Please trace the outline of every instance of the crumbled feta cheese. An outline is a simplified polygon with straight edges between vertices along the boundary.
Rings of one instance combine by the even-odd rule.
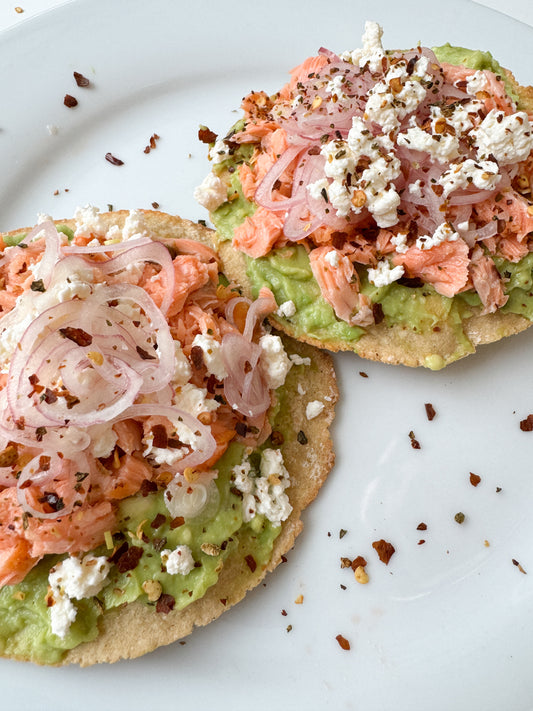
[[[388,260],[381,260],[376,266],[376,268],[368,268],[368,276],[369,282],[373,284],[377,287],[381,287],[386,286],[401,278],[404,273],[404,268],[401,264],[393,267],[392,268]]]
[[[430,249],[446,241],[453,241],[458,240],[459,236],[448,223],[443,223],[437,227],[433,235],[424,235],[417,238],[416,243],[416,247],[422,250]]]
[[[175,340],[174,342],[175,350],[175,360],[174,373],[172,383],[175,388],[186,384],[190,380],[192,373],[192,369],[189,361],[183,351],[179,341]]]
[[[218,139],[214,144],[209,150],[208,154],[208,158],[213,161],[214,165],[223,162],[230,154],[230,150],[227,144],[223,139]]]
[[[311,359],[308,357],[302,357],[297,354],[290,354],[289,358],[293,364],[294,365],[301,365],[310,366],[311,364]]]
[[[50,136],[54,136],[58,134],[59,130],[57,126],[58,125],[51,124],[47,124],[46,128]]]
[[[338,251],[333,249],[326,253],[325,257],[324,257],[328,264],[334,268],[338,268],[340,261],[340,255]]]
[[[407,243],[407,237],[408,237],[407,233],[400,232],[396,235],[393,235],[391,239],[391,243],[395,246],[396,252],[401,254],[407,252],[408,248]]]
[[[306,416],[308,420],[314,419],[321,414],[325,407],[324,403],[318,400],[314,400],[307,403],[306,410]]]
[[[282,386],[291,367],[292,363],[285,351],[280,337],[275,335],[267,334],[260,338],[259,343],[261,350],[261,354],[259,359],[259,363],[263,370],[266,376],[268,387],[274,390]]]
[[[362,39],[362,49],[357,49],[350,52],[346,52],[342,54],[342,58],[362,68],[368,64],[370,71],[377,72],[381,71],[382,60],[385,55],[381,40],[383,33],[382,27],[376,22],[366,21],[364,32]]]
[[[118,439],[118,437],[114,430],[110,427],[108,423],[104,423],[91,426],[87,430],[91,438],[92,446],[92,455],[96,458],[105,458],[111,455]]]
[[[295,315],[297,309],[295,304],[292,300],[288,300],[280,304],[276,312],[276,316],[277,315],[284,318],[290,318]]]
[[[341,100],[347,98],[343,90],[345,79],[343,75],[337,73],[332,80],[330,80],[326,86],[326,91],[337,98],[337,100]]]
[[[491,160],[483,160],[477,162],[471,159],[467,159],[460,163],[453,163],[440,177],[437,182],[444,187],[442,198],[446,199],[454,190],[467,188],[470,184],[480,189],[493,190],[501,179],[498,164]]]
[[[232,470],[235,487],[243,493],[242,513],[244,522],[248,522],[257,514],[263,515],[277,527],[289,516],[292,508],[285,491],[290,485],[289,475],[284,465],[281,450],[266,449],[261,453],[260,470],[258,474],[253,471],[248,460],[244,460],[240,465],[235,466]]]
[[[126,217],[122,229],[116,225],[112,226],[106,234],[106,240],[113,241],[119,241],[123,242],[144,237],[149,238],[153,235],[147,228],[145,220],[142,211],[137,209],[131,209]]]
[[[472,130],[470,135],[474,137],[474,144],[477,149],[477,155],[479,159],[487,158],[492,155],[500,166],[516,163],[526,159],[529,154],[533,149],[533,140],[532,129],[527,114],[522,111],[509,115],[504,114],[504,112],[493,109],[489,113],[477,128]]]
[[[480,91],[484,90],[487,86],[487,79],[484,71],[478,70],[471,76],[467,77],[466,82],[466,91],[469,95],[474,96]]]
[[[188,412],[196,418],[200,413],[213,411],[217,409],[219,404],[216,400],[207,397],[207,390],[204,388],[200,388],[191,383],[187,383],[176,390],[176,406]]]
[[[97,595],[103,587],[110,570],[111,565],[104,556],[98,557],[88,553],[83,559],[71,556],[54,566],[50,571],[48,580],[52,591],[53,604],[50,609],[51,617],[52,632],[61,638],[65,637],[71,624],[76,619],[77,610],[70,600],[75,599],[79,600]]]
[[[192,345],[200,347],[203,353],[203,359],[208,373],[213,375],[220,381],[224,380],[228,375],[221,353],[221,342],[209,335],[205,334],[197,334],[194,339]]]
[[[417,125],[411,125],[405,133],[398,134],[397,143],[400,146],[404,146],[412,150],[424,152],[429,154],[433,160],[439,163],[447,163],[455,159],[459,154],[459,138],[455,135],[447,134],[447,133],[432,135]]]
[[[227,200],[227,188],[225,182],[220,178],[212,173],[209,173],[198,187],[194,191],[193,195],[195,200],[209,211],[212,212]]]
[[[299,394],[301,395],[305,395],[306,391],[302,384],[300,383],[298,383],[297,388]]]
[[[75,236],[88,236],[92,233],[100,235],[106,235],[107,227],[102,217],[99,213],[99,208],[91,205],[87,205],[83,207],[76,207],[74,215],[75,225]]]
[[[166,569],[166,572],[171,575],[187,575],[194,567],[195,562],[190,548],[186,545],[179,545],[174,550],[166,549],[161,552],[161,560]]]

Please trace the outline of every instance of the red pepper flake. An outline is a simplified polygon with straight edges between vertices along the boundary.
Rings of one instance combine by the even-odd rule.
[[[120,556],[116,562],[117,570],[121,573],[127,572],[136,568],[143,554],[143,547],[131,546]]]
[[[156,492],[158,488],[156,483],[151,481],[145,478],[141,484],[140,492],[143,497],[145,497],[152,493]]]
[[[55,393],[50,389],[46,388],[44,392],[41,396],[41,400],[47,403],[48,404],[52,404],[56,402],[57,401],[57,397]]]
[[[156,529],[160,528],[166,521],[167,520],[165,515],[161,513],[158,513],[151,523],[151,525],[150,523],[151,528]]]
[[[417,440],[413,431],[409,431],[409,436],[411,443],[411,445],[413,449],[420,449],[421,447],[419,441]]]
[[[362,556],[358,556],[351,562],[350,566],[354,572],[358,567],[366,567],[367,563],[366,559]]]
[[[198,137],[201,142],[206,144],[210,144],[215,142],[217,138],[217,134],[215,133],[205,126],[201,126],[198,131]]]
[[[39,459],[39,467],[41,471],[47,471],[50,469],[51,457],[46,455],[41,455]]]
[[[340,634],[335,638],[340,646],[344,651],[348,651],[351,649],[349,641],[342,635]]]
[[[156,356],[150,353],[141,347],[137,345],[136,350],[141,359],[146,360],[152,360],[156,359]]]
[[[521,421],[520,422],[520,429],[525,432],[528,432],[533,431],[533,414],[529,414],[526,418]]]
[[[378,554],[380,560],[387,565],[395,551],[395,549],[393,545],[383,539],[381,539],[372,543],[372,547],[375,549]]]
[[[117,166],[121,166],[125,163],[123,161],[112,154],[112,153],[108,152],[107,154],[106,152],[105,158],[107,161],[113,165]]]
[[[66,94],[63,102],[65,106],[69,108],[73,108],[77,106],[78,102],[76,98],[71,95],[67,94]]]
[[[158,202],[155,201],[151,203],[151,205],[154,210],[158,210],[160,206]]]
[[[287,616],[287,611],[284,609],[283,608],[281,612],[282,616]]]
[[[249,555],[245,556],[245,560],[249,568],[252,573],[255,572],[256,568],[257,568],[257,564],[254,558],[251,554],[247,554]]]
[[[64,337],[72,341],[81,347],[86,347],[92,344],[93,337],[81,328],[71,327],[65,327],[59,329],[60,334]]]
[[[426,524],[423,522],[422,522],[417,526],[417,530],[422,531],[428,530],[427,529],[427,524]]]
[[[426,403],[425,406],[426,414],[429,421],[433,420],[436,414],[436,412],[432,404],[430,403]]]
[[[519,571],[524,574],[528,574],[526,572],[521,565],[517,560],[513,558],[512,560],[513,566],[514,564],[517,568],[518,566]]]
[[[156,604],[156,610],[158,613],[167,614],[174,609],[175,603],[175,599],[171,594],[163,593],[158,600]]]
[[[149,141],[149,145],[147,145],[144,149],[144,153],[146,154],[150,153],[151,150],[156,148],[156,141],[160,139],[160,136],[155,133],[150,137]]]
[[[426,544],[424,543],[426,542],[425,539],[421,539],[418,541],[418,545]]]
[[[168,441],[168,437],[166,429],[164,425],[158,424],[153,427],[151,431],[153,436],[153,445],[154,447],[163,449],[167,448]]]
[[[191,349],[190,357],[192,365],[195,370],[200,370],[204,365],[204,354],[202,348],[199,346],[193,346]]]
[[[365,372],[361,371],[360,370],[359,375],[364,378],[368,378],[368,374]]]
[[[78,87],[84,88],[89,86],[90,84],[90,80],[80,73],[74,70],[73,75],[75,80]]]
[[[227,599],[220,599],[220,603],[225,606],[226,606],[227,602]]]
[[[469,479],[472,486],[477,487],[481,480],[480,476],[474,473],[470,472]]]

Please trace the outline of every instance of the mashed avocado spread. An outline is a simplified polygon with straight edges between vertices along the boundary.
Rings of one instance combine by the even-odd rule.
[[[257,296],[261,287],[266,286],[272,289],[278,304],[291,300],[296,306],[296,313],[289,318],[276,317],[281,324],[287,323],[296,339],[304,334],[322,342],[351,344],[357,353],[357,342],[365,332],[363,328],[350,326],[336,317],[333,309],[320,294],[319,286],[312,274],[306,251],[302,246],[290,246],[274,250],[264,257],[252,260],[247,258],[247,274],[251,282],[253,295]],[[370,296],[372,302],[380,307],[385,325],[404,324],[415,332],[422,333],[437,329],[444,323],[454,333],[456,349],[447,359],[428,356],[425,364],[432,369],[437,369],[475,350],[463,328],[463,320],[474,314],[472,308],[482,305],[476,292],[465,292],[450,298],[438,294],[431,285],[414,286],[396,281],[385,287],[375,287],[367,281],[366,270],[360,269],[361,292]],[[212,221],[223,240],[231,240],[234,229],[256,210],[255,204],[244,197],[235,166],[250,158],[242,152],[250,146],[242,146],[231,156],[213,168],[220,173],[231,168],[231,182],[227,193],[231,200],[223,204],[212,213]],[[506,290],[509,298],[501,312],[520,314],[533,321],[533,296],[532,283],[533,255],[530,254],[516,264],[502,259],[494,259],[499,272],[507,279]],[[432,49],[440,61],[463,66],[476,70],[487,69],[502,77],[508,94],[517,102],[518,97],[502,68],[489,52],[467,49],[446,44]]]

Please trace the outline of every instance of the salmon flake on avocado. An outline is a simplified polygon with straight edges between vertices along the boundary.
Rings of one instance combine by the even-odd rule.
[[[162,213],[138,210],[101,214],[93,207],[79,209],[74,220],[56,224],[44,215],[32,230],[2,235],[0,262],[0,375],[0,654],[45,663],[112,661],[138,655],[189,633],[195,624],[205,624],[222,612],[214,597],[226,599],[225,608],[236,602],[274,566],[299,530],[299,512],[314,497],[332,463],[331,446],[325,442],[325,458],[306,462],[306,473],[291,465],[292,415],[298,422],[298,412],[284,401],[305,371],[319,370],[312,354],[302,352],[265,327],[263,318],[278,307],[269,289],[253,303],[225,278],[216,252],[210,246],[211,230]],[[327,397],[337,397],[331,365],[323,361]],[[168,631],[153,619],[158,613],[168,619]],[[314,470],[318,482],[306,484],[306,474]],[[326,430],[333,413],[331,407],[323,420]],[[247,557],[254,561],[254,572],[243,563]]]
[[[194,195],[208,209],[221,237],[243,254],[253,294],[262,286],[271,287],[278,302],[294,301],[297,311],[290,317],[275,313],[270,320],[295,337],[332,350],[353,350],[372,359],[438,368],[475,350],[475,346],[526,328],[533,317],[531,262],[533,224],[532,91],[521,86],[487,54],[445,46],[433,49],[419,46],[405,52],[383,49],[382,27],[367,21],[361,49],[337,54],[324,48],[291,71],[291,80],[273,97],[256,90],[243,99],[244,116],[225,137],[211,144],[212,171]]]

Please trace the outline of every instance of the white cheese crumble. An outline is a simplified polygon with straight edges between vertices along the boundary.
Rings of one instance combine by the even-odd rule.
[[[172,382],[174,388],[184,385],[190,380],[192,373],[192,369],[189,361],[183,351],[179,341],[175,340],[174,342],[175,352],[175,359],[174,372]]]
[[[225,182],[212,173],[209,173],[198,187],[195,188],[193,195],[195,200],[201,205],[211,212],[225,202],[227,198],[227,188]]]
[[[399,232],[398,234],[391,237],[391,241],[395,248],[397,253],[404,253],[408,251],[407,238],[408,237],[407,233]]]
[[[376,268],[369,268],[367,271],[369,281],[377,287],[381,287],[386,286],[401,278],[404,273],[404,266],[399,265],[392,267],[388,260],[383,260],[377,263]]]
[[[122,228],[116,225],[111,226],[105,235],[106,241],[121,242],[141,238],[151,238],[152,234],[147,228],[142,211],[137,209],[133,209],[129,211]]]
[[[454,241],[459,238],[459,234],[447,223],[443,223],[437,227],[433,235],[424,235],[417,238],[416,243],[416,247],[422,250],[428,250],[446,241]]]
[[[233,467],[232,472],[235,487],[243,493],[242,511],[243,521],[248,522],[257,514],[263,515],[277,527],[289,516],[292,508],[285,490],[290,486],[290,479],[280,450],[266,449],[261,453],[260,469],[259,474],[253,471],[247,458],[239,465]]]
[[[52,596],[54,603],[50,608],[52,632],[60,638],[64,638],[76,617],[77,611],[71,600],[74,599],[79,600],[97,595],[102,590],[112,565],[107,561],[106,557],[98,557],[88,554],[82,559],[71,556],[59,563],[50,570],[48,581],[52,591]]]
[[[324,258],[328,263],[331,267],[336,268],[339,266],[340,260],[340,253],[336,250],[333,249],[326,253]]]
[[[209,149],[208,154],[208,158],[215,164],[222,163],[230,154],[230,150],[228,146],[224,140],[220,139],[215,141],[214,145]]]
[[[96,458],[105,458],[111,455],[118,439],[118,437],[114,430],[110,427],[108,423],[104,423],[91,426],[87,430],[91,438],[92,446],[92,455]]]
[[[485,74],[483,70],[478,70],[472,76],[467,77],[466,82],[466,91],[469,95],[474,96],[480,91],[484,90],[487,86],[487,79]]]
[[[399,133],[397,139],[397,144],[414,150],[428,153],[434,161],[441,163],[447,163],[455,159],[459,154],[459,138],[455,135],[445,133],[433,135],[429,133],[415,124],[409,127],[405,133]]]
[[[362,48],[354,50],[350,52],[345,52],[340,56],[347,61],[351,61],[353,64],[362,68],[367,64],[372,72],[378,72],[381,70],[382,60],[385,55],[381,40],[383,33],[382,27],[376,22],[366,21],[364,32],[362,39]]]
[[[259,345],[261,349],[261,354],[259,359],[259,363],[266,377],[268,387],[273,390],[282,386],[291,367],[292,363],[285,351],[281,338],[275,335],[267,334],[259,338]]]
[[[203,353],[203,359],[208,373],[213,375],[220,381],[224,380],[228,375],[221,353],[221,344],[218,340],[211,336],[206,334],[197,334],[194,339],[192,345],[200,347]]]
[[[171,575],[187,575],[194,567],[194,560],[191,549],[186,545],[179,545],[174,550],[166,549],[161,552],[161,560],[166,569],[166,572]]]
[[[280,304],[276,312],[276,316],[277,315],[284,318],[290,318],[295,315],[297,309],[295,304],[293,300],[288,300]]]
[[[75,228],[75,236],[88,236],[93,233],[100,235],[106,235],[107,227],[103,218],[99,213],[99,209],[95,206],[89,205],[82,207],[77,207],[74,212]]]
[[[476,162],[472,159],[467,159],[460,163],[453,163],[440,177],[437,182],[444,187],[442,198],[445,199],[455,190],[468,188],[469,184],[481,189],[490,190],[494,189],[501,179],[498,164],[491,160],[484,160]]]
[[[307,403],[306,410],[306,419],[310,420],[315,418],[321,414],[325,407],[324,403],[318,400],[314,400]]]
[[[525,160],[533,148],[533,140],[532,129],[527,114],[522,111],[509,115],[505,114],[501,111],[492,109],[479,126],[471,131],[477,151],[478,158],[482,159],[491,156],[501,165],[511,164]]]

